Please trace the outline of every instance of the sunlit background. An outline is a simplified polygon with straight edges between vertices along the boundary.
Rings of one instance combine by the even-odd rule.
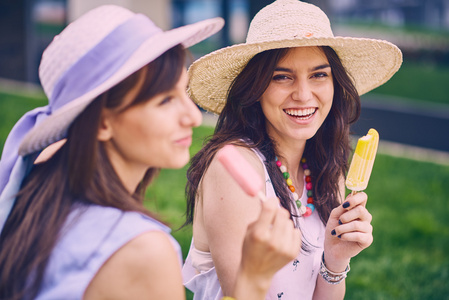
[[[0,77],[29,82],[38,83],[37,68],[42,51],[55,35],[69,22],[90,9],[102,4],[113,3],[127,7],[134,11],[146,14],[159,26],[166,29],[221,15],[226,21],[226,28],[219,34],[211,38],[200,47],[196,52],[207,51],[232,44],[244,42],[249,22],[257,11],[273,1],[265,0],[124,0],[1,0],[0,5]],[[378,0],[374,1],[354,0],[318,0],[309,2],[316,4],[326,12],[331,20],[335,35],[344,35],[381,38],[395,43],[404,51],[407,59],[422,60],[429,60],[433,63],[449,64],[449,0]]]
[[[369,196],[368,207],[373,216],[374,244],[353,259],[348,279],[346,299],[449,299],[449,20],[449,0],[318,0],[308,1],[321,7],[328,14],[335,35],[383,39],[396,44],[404,53],[404,64],[389,82],[362,97],[362,114],[359,121],[352,127],[355,137],[365,134],[370,127],[378,129],[381,140],[370,183],[366,192]],[[227,21],[224,30],[191,49],[194,59],[222,47],[244,42],[250,21],[257,11],[272,2],[267,0],[113,0],[0,0],[0,150],[13,125],[23,113],[37,106],[45,105],[47,101],[40,87],[37,72],[42,52],[55,35],[69,22],[91,9],[102,4],[117,4],[147,15],[164,30],[212,17],[221,16]],[[164,170],[148,192],[146,206],[156,212],[175,229],[182,225],[185,206],[184,192],[186,168],[179,170]],[[215,117],[205,114],[205,125],[196,130],[191,153],[196,153],[202,145],[203,138],[212,133]],[[181,245],[185,256],[190,245],[191,228],[187,227],[173,233]]]

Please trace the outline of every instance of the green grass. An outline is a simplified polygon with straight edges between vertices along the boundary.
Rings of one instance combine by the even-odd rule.
[[[352,261],[352,269],[348,277],[347,299],[449,299],[449,238],[449,205],[447,201],[449,194],[449,167],[433,164],[386,156],[378,155],[367,192],[369,196],[368,208],[373,216],[374,240],[373,244]]]
[[[387,156],[378,154],[367,192],[369,196],[368,207],[373,216],[374,244],[352,260],[351,269],[347,281],[347,299],[449,299],[449,167],[440,165]],[[157,213],[175,230],[183,224],[185,207],[184,188],[186,181],[186,167],[179,170],[162,170],[160,175],[147,192],[146,206]],[[30,98],[17,94],[0,92],[0,144],[2,148],[8,132],[23,113],[37,106],[41,106],[47,103],[42,93]],[[431,87],[416,92],[417,99],[426,99],[426,95],[440,92],[432,90],[447,89],[447,84],[442,84],[437,77],[449,76],[444,70],[436,72],[428,83]],[[182,246],[184,258],[190,245],[191,233],[191,226],[172,233]],[[192,146],[191,154],[196,153],[202,145],[203,137],[212,133],[212,127],[200,127],[194,130],[194,142]],[[413,80],[407,85],[410,89],[420,81],[425,80],[417,68],[415,75],[403,74]],[[385,85],[385,93],[404,96],[408,89],[403,89],[400,93]],[[416,67],[411,65],[409,70],[405,68],[400,71],[406,73]],[[405,83],[398,83],[395,89]],[[379,93],[384,87],[375,90]],[[193,298],[189,292],[188,299]]]
[[[37,94],[32,97],[19,94],[8,93],[0,91],[0,150],[2,151],[6,138],[13,126],[20,118],[23,114],[32,109],[39,106],[43,106],[47,104],[47,100],[43,94]]]
[[[404,63],[396,74],[385,84],[377,88],[369,93],[377,94],[401,97],[416,100],[423,102],[440,103],[449,105],[449,67],[436,66],[431,64],[425,65],[414,63],[410,63],[404,62]]]

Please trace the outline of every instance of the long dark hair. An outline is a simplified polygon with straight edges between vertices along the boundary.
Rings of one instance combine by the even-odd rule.
[[[269,137],[265,129],[265,119],[259,100],[269,85],[276,66],[290,49],[284,48],[265,51],[253,57],[239,75],[235,79],[229,90],[227,101],[219,117],[214,134],[205,145],[192,159],[187,174],[186,198],[187,197],[186,225],[193,222],[195,202],[200,181],[218,150],[229,143],[249,148],[257,148],[266,158],[265,164],[273,184],[276,194],[280,199],[281,205],[294,215],[294,210],[290,196],[290,192],[286,187],[284,178],[275,163],[275,157],[277,153],[275,142]],[[322,125],[313,138],[307,141],[304,153],[308,160],[308,165],[311,170],[314,189],[315,206],[323,223],[327,223],[331,210],[340,203],[339,188],[339,180],[346,174],[348,167],[348,158],[350,151],[349,135],[350,125],[357,120],[360,114],[360,98],[352,81],[334,50],[326,45],[321,47],[328,60],[332,70],[334,86],[334,95],[332,107],[329,114]],[[251,140],[251,144],[246,143],[241,140]]]
[[[35,165],[24,181],[13,208],[0,235],[0,299],[20,299],[24,297],[34,299],[39,291],[51,253],[59,238],[60,230],[72,208],[79,203],[90,204],[117,208],[124,211],[136,211],[151,215],[143,206],[143,195],[147,186],[158,172],[155,168],[149,168],[134,194],[130,195],[115,172],[107,155],[103,144],[97,140],[101,112],[105,108],[116,109],[122,106],[123,100],[131,88],[137,87],[139,91],[133,101],[120,111],[148,100],[158,94],[172,88],[179,79],[184,65],[185,51],[179,44],[98,97],[80,114],[69,128],[66,142],[48,161]],[[137,82],[142,83],[138,87]]]

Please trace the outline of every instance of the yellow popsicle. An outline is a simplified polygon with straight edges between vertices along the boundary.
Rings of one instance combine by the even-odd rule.
[[[357,143],[356,147],[349,170],[346,180],[346,187],[354,192],[355,191],[361,191],[366,189],[370,177],[374,162],[378,146],[379,138],[378,132],[374,129],[369,129],[368,134],[360,138]]]

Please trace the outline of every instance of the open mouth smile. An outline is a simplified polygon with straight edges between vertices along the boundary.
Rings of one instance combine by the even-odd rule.
[[[299,120],[307,120],[309,119],[316,113],[317,109],[318,108],[307,108],[305,109],[285,109],[284,112],[290,116],[291,116]]]

